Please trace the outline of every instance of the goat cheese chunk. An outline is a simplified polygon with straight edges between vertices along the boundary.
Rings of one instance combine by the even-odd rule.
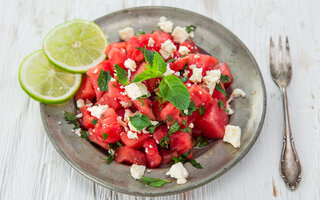
[[[175,71],[171,70],[169,62],[167,65],[167,69],[165,73],[164,72],[163,76],[171,75],[175,73]]]
[[[165,60],[173,56],[173,54],[176,50],[176,47],[173,42],[169,39],[165,41],[161,46],[161,47],[160,51],[159,51],[161,55]]]
[[[144,174],[146,167],[142,165],[138,165],[134,164],[130,167],[130,172],[132,177],[135,179],[140,179]]]
[[[174,40],[174,42],[180,43],[180,44],[184,42],[185,42],[186,39],[188,39],[189,35],[186,31],[185,28],[178,26],[176,27],[175,28],[172,33],[172,36]]]
[[[137,140],[138,138],[137,133],[135,132],[129,131],[128,130],[127,135],[129,139],[133,139]]]
[[[155,42],[151,36],[148,41],[148,47],[154,47]]]
[[[88,110],[90,113],[91,111],[91,115],[99,119],[104,112],[107,111],[108,107],[108,105],[94,105],[96,106],[88,107],[87,111]]]
[[[187,182],[188,173],[187,170],[186,170],[181,162],[179,162],[171,166],[170,170],[165,174],[172,177],[172,178],[176,178],[177,180],[177,184],[183,184]]]
[[[221,75],[221,74],[220,70],[211,70],[206,72],[206,76],[203,77],[203,80],[205,84],[209,90],[209,93],[212,95],[213,92],[217,83],[219,83]]]
[[[184,56],[190,53],[190,50],[185,46],[180,46],[180,47],[178,51],[182,56]]]
[[[119,30],[119,33],[121,40],[126,41],[128,41],[134,34],[134,29],[130,27],[127,27],[121,30]]]
[[[127,94],[132,100],[134,100],[143,95],[148,95],[149,93],[149,92],[146,86],[142,83],[132,83],[124,87]]]
[[[125,59],[124,65],[126,68],[132,71],[136,71],[136,66],[137,68],[135,61],[129,58],[126,60]]]
[[[165,16],[161,16],[163,17],[160,17],[158,25],[161,30],[168,33],[171,33],[173,28],[173,24],[172,21],[168,20],[167,19]]]
[[[201,82],[202,80],[202,70],[204,69],[200,68],[199,68],[195,65],[191,65],[190,67],[193,71],[193,73],[189,80],[195,83]]]
[[[242,90],[238,88],[234,90],[230,96],[231,97],[227,100],[226,104],[226,108],[228,111],[228,113],[226,114],[230,115],[234,113],[234,111],[231,107],[230,103],[236,98],[241,97],[243,98],[246,97],[246,93]]]
[[[77,107],[80,108],[85,105],[84,100],[82,99],[78,99],[76,102]]]
[[[227,125],[225,128],[225,134],[223,140],[225,142],[227,142],[231,144],[236,148],[238,148],[240,147],[241,137],[241,130],[239,126]]]

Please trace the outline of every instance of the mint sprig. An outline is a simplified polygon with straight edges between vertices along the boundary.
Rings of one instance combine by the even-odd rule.
[[[164,184],[169,183],[170,183],[170,181],[162,179],[149,177],[143,176],[138,180],[141,182],[146,185],[150,185],[149,186],[158,188],[163,186]]]
[[[129,83],[127,71],[119,66],[118,64],[115,64],[114,67],[116,71],[116,75],[117,79],[120,83],[122,85],[128,85]]]
[[[101,92],[104,91],[108,91],[108,84],[112,77],[111,76],[109,71],[100,70],[100,71],[97,83],[98,83],[99,88]]]
[[[193,150],[189,149],[190,150],[185,153],[181,155],[179,155],[176,157],[174,157],[172,158],[174,163],[183,162],[181,163],[190,162],[191,165],[198,169],[203,169],[202,165],[195,160],[193,159],[187,159],[187,158],[191,153],[191,151]]]
[[[140,113],[141,114],[134,115],[133,117],[129,117],[130,121],[130,122],[136,129],[140,131],[141,130],[144,128],[152,125],[149,118],[145,115]]]
[[[224,95],[227,96],[227,93],[226,92],[222,87],[220,83],[217,83],[215,88],[217,88],[215,89]]]
[[[224,104],[222,100],[220,99],[219,98],[218,105],[220,108],[221,108],[227,113],[230,111],[224,107],[223,104]]]

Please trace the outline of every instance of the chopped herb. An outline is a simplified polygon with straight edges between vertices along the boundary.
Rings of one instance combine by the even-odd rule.
[[[130,121],[130,122],[136,129],[140,131],[141,130],[144,128],[149,126],[152,125],[149,118],[145,115],[140,113],[139,114],[132,116],[134,117],[129,117]]]
[[[88,131],[86,131],[82,130],[81,133],[81,137],[88,140]]]
[[[187,33],[190,33],[195,31],[196,30],[196,26],[192,25],[188,25],[190,26],[186,26],[185,29]]]
[[[220,83],[217,83],[215,89],[216,87],[216,90],[225,95],[226,96],[227,96],[226,92],[222,87]]]
[[[184,119],[183,122],[182,122],[185,127],[187,124],[187,123]]]
[[[177,132],[179,130],[180,126],[176,121],[170,128],[168,132],[169,136],[170,135],[173,133]]]
[[[182,129],[179,130],[186,133],[191,133],[191,128],[189,127]]]
[[[146,34],[145,33],[144,31],[140,31],[137,33],[135,33],[135,36],[138,36],[142,34]]]
[[[180,128],[180,126],[176,121],[169,129],[168,134],[161,139],[160,142],[160,146],[164,148],[169,149],[169,144],[170,140],[169,136],[173,133],[177,132]]]
[[[77,118],[75,114],[69,112],[65,112],[64,115],[65,119],[68,123],[69,124],[75,124],[73,125],[78,126],[78,123]]]
[[[177,59],[173,58],[169,60],[168,59],[167,63],[171,63],[175,61]]]
[[[116,89],[117,87],[117,85],[113,84],[112,84]]]
[[[123,144],[119,141],[117,141],[116,144],[118,147],[123,147]]]
[[[95,124],[99,121],[95,119],[94,119],[90,122],[94,125],[97,125]]]
[[[145,94],[139,97],[140,98],[148,98],[152,95],[149,93],[147,94]]]
[[[137,98],[139,102],[140,101],[142,104],[143,107],[145,105],[145,103],[141,98]]]
[[[105,160],[106,163],[109,164],[114,160],[114,154],[113,153],[109,153],[109,154]]]
[[[105,140],[110,136],[108,134],[104,133],[102,133],[103,139]]]
[[[224,108],[223,104],[224,104],[222,100],[220,99],[219,98],[218,105],[219,107],[223,109],[227,114],[229,111],[228,109]]]
[[[208,145],[208,141],[205,140],[203,136],[199,136],[197,139],[195,144],[194,147],[203,147],[207,145]]]
[[[154,133],[155,129],[160,125],[164,123],[160,122],[158,124],[150,126],[148,129],[148,130],[150,133]]]
[[[195,160],[193,159],[189,159],[191,160],[188,160],[192,165],[193,166],[198,169],[203,169],[202,165]]]
[[[228,75],[224,75],[222,73],[220,79],[222,83],[230,82],[231,80],[231,79]]]
[[[180,72],[180,76],[184,76],[183,75],[185,71],[185,69],[186,71],[188,67],[188,63],[187,61],[183,68]]]
[[[170,181],[162,179],[149,177],[143,176],[138,180],[141,182],[146,185],[150,185],[149,186],[158,188],[163,186],[164,184],[169,183],[170,183]]]
[[[187,110],[187,114],[185,113],[183,113],[185,112],[181,110],[181,114],[184,116],[188,116],[187,115],[191,116],[193,112],[197,110],[198,108],[197,106],[196,108],[194,101],[191,101],[189,105]]]
[[[127,71],[119,66],[118,64],[115,64],[114,67],[116,71],[116,75],[117,79],[121,84],[122,85],[128,85],[129,83]]]
[[[181,163],[189,162],[195,167],[198,169],[203,169],[203,168],[200,163],[199,164],[196,160],[192,159],[187,159],[187,158],[191,153],[191,149],[189,149],[189,151],[181,155],[179,155],[176,157],[174,157],[172,158],[174,163],[183,162]]]
[[[208,141],[202,141],[204,142],[200,143],[199,147],[203,147],[208,145]]]
[[[188,76],[184,77],[180,77],[181,81],[185,83],[186,82],[188,81]]]
[[[104,91],[108,91],[108,84],[112,77],[111,76],[109,71],[100,70],[100,72],[99,77],[97,82],[100,90],[101,92]]]
[[[199,113],[200,115],[204,115],[205,111],[205,105],[203,105],[203,106],[199,108]]]

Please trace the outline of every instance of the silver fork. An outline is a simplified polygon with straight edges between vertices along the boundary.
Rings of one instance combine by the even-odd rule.
[[[281,155],[280,170],[280,174],[287,186],[290,190],[294,190],[298,188],[302,175],[302,168],[295,147],[291,130],[289,117],[288,102],[286,91],[286,86],[290,83],[292,75],[292,69],[288,37],[286,37],[286,47],[285,64],[284,59],[281,36],[279,38],[278,61],[278,66],[277,68],[275,57],[275,52],[276,52],[272,38],[270,36],[270,68],[273,81],[277,84],[281,91],[283,99],[284,115],[285,127],[285,131],[283,139],[283,147]]]

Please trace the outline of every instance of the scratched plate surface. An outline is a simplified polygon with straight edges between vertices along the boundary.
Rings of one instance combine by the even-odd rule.
[[[99,18],[95,22],[100,25],[107,35],[110,43],[119,41],[118,30],[130,26],[137,31],[141,29],[146,32],[150,32],[157,29],[157,23],[160,16],[165,16],[173,22],[175,26],[196,25],[195,43],[204,50],[221,61],[227,62],[234,77],[234,82],[227,92],[230,94],[234,88],[241,88],[247,93],[247,98],[239,98],[232,102],[232,106],[236,112],[230,118],[230,124],[240,126],[242,130],[241,147],[235,150],[231,145],[218,140],[212,143],[205,148],[195,153],[196,160],[201,163],[204,169],[197,169],[193,167],[188,163],[185,166],[189,174],[188,181],[185,185],[177,185],[174,179],[169,183],[160,188],[154,188],[148,187],[136,181],[130,176],[129,167],[124,165],[120,165],[114,162],[108,165],[105,164],[104,160],[106,156],[97,148],[89,142],[75,135],[72,131],[72,125],[67,124],[64,120],[63,111],[76,112],[76,110],[73,100],[60,105],[40,105],[42,119],[48,136],[55,147],[62,157],[73,167],[82,174],[92,180],[108,188],[132,195],[151,196],[174,194],[196,188],[213,180],[227,171],[237,163],[250,149],[256,140],[260,132],[264,120],[266,107],[266,93],[264,83],[258,66],[252,55],[246,47],[235,35],[220,24],[208,18],[193,12],[175,8],[165,7],[141,7],[122,10]],[[164,175],[168,171],[168,167],[164,167],[159,169],[154,169],[149,173],[145,172],[147,176],[170,179]],[[61,121],[63,125],[57,125]]]

